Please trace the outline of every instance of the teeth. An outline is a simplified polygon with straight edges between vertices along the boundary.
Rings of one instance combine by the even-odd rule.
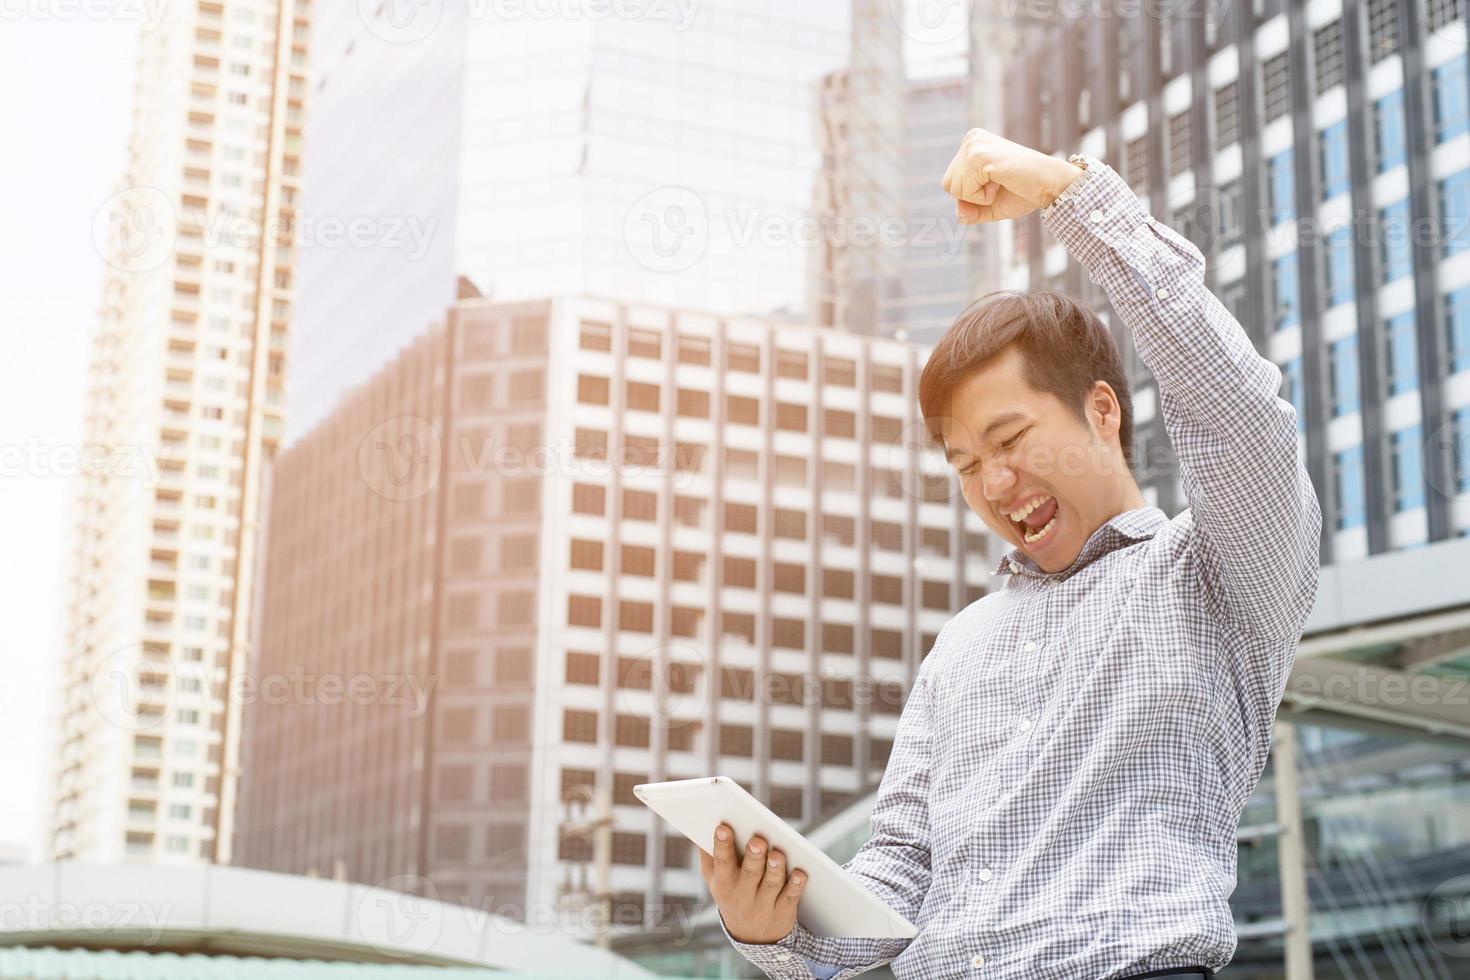
[[[1025,543],[1033,543],[1038,540],[1049,532],[1057,522],[1057,517],[1054,516],[1046,525],[1034,532],[1027,532],[1024,536]]]
[[[1033,500],[1025,507],[1009,516],[1013,520],[1020,522],[1022,520],[1039,506],[1052,499],[1048,496],[1044,495]]]

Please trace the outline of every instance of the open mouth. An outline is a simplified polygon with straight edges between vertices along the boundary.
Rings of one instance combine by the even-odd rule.
[[[1054,533],[1060,517],[1059,508],[1055,498],[1046,497],[1019,520],[1008,518],[1021,536],[1024,543],[1029,547],[1039,546],[1047,542]]]

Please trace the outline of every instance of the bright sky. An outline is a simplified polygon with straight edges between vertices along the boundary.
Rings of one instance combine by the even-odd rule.
[[[47,5],[8,6],[0,17],[0,128],[6,148],[0,155],[0,361],[0,614],[6,626],[0,685],[0,851],[17,845],[38,859],[52,727],[56,662],[60,649],[72,479],[56,472],[65,457],[47,457],[57,447],[78,447],[87,348],[102,283],[102,260],[92,246],[92,219],[125,166],[137,22],[130,4],[118,4],[111,20],[47,19]]]

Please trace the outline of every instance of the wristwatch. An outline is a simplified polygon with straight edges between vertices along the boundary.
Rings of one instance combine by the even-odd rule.
[[[1083,170],[1087,170],[1087,165],[1088,158],[1085,154],[1079,153],[1074,153],[1068,156],[1068,161]]]

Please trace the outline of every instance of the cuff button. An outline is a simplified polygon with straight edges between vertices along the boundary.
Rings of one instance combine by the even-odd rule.
[[[1099,209],[1093,209],[1090,214],[1090,220],[1094,223],[1100,223],[1105,220],[1105,213]]]

